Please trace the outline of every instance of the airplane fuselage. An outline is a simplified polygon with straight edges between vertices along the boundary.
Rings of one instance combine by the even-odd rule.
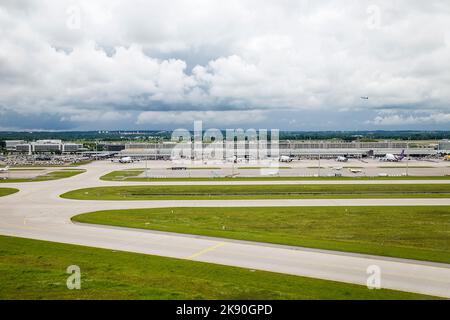
[[[131,157],[125,157],[123,158],[122,158],[118,161],[121,163],[132,163],[133,161]]]

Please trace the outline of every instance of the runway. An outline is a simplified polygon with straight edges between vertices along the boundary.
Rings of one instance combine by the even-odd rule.
[[[386,288],[432,295],[450,298],[450,265],[329,251],[211,238],[120,228],[73,224],[69,219],[74,215],[91,211],[115,209],[169,207],[280,206],[327,206],[450,205],[450,199],[371,199],[289,200],[193,201],[83,201],[60,199],[59,194],[78,188],[114,185],[135,184],[142,185],[147,183],[131,183],[99,181],[100,176],[115,169],[110,166],[95,164],[86,166],[87,172],[67,179],[34,183],[4,184],[0,186],[20,188],[20,192],[12,195],[0,198],[0,234],[35,239],[156,255],[290,274],[365,285],[368,277],[367,267],[375,265],[381,269],[381,287]],[[387,184],[393,181],[382,181]]]

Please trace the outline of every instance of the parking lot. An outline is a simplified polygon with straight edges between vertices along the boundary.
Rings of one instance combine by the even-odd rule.
[[[0,162],[0,166],[20,167],[35,166],[41,167],[50,166],[62,166],[82,163],[89,160],[89,158],[78,155],[10,155],[3,158]]]

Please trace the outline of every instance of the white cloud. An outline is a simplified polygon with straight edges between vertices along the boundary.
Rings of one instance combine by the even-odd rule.
[[[366,122],[380,126],[400,126],[422,124],[443,124],[450,123],[450,113],[435,113],[427,115],[405,115],[393,114],[375,117],[373,120]]]
[[[157,118],[162,122],[177,112],[207,116],[207,112],[224,112],[231,110],[275,111],[279,109],[332,111],[339,110],[377,110],[384,107],[414,110],[418,108],[445,114],[450,112],[450,5],[446,0],[381,2],[348,0],[338,3],[331,1],[241,1],[173,0],[169,2],[136,0],[56,1],[19,0],[0,3],[0,106],[3,110],[26,114],[53,113],[65,121],[79,122],[94,119],[89,114],[129,114],[128,118],[139,114],[138,123],[151,111],[161,113]],[[67,28],[68,8],[75,5],[80,7],[80,29]],[[381,23],[375,28],[368,28],[368,6],[378,5]],[[98,121],[116,121],[115,117],[99,116]],[[241,122],[254,119],[236,114],[236,118],[243,117]],[[370,123],[396,121],[383,118]],[[360,100],[362,95],[371,97],[368,101]]]

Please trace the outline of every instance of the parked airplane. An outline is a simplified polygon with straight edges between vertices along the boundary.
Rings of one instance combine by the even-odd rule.
[[[400,155],[388,154],[386,154],[385,157],[380,158],[380,161],[395,162],[397,162],[403,160],[405,157],[405,152],[404,149]]]
[[[119,163],[132,163],[134,162],[131,157],[121,157],[123,158],[119,159]]]
[[[336,159],[336,161],[341,162],[348,162],[348,158],[344,156],[338,156]]]
[[[291,162],[292,160],[293,159],[288,156],[280,156],[279,161],[280,162]]]
[[[8,172],[9,170],[9,166],[4,167],[6,168],[0,168],[0,172]]]

